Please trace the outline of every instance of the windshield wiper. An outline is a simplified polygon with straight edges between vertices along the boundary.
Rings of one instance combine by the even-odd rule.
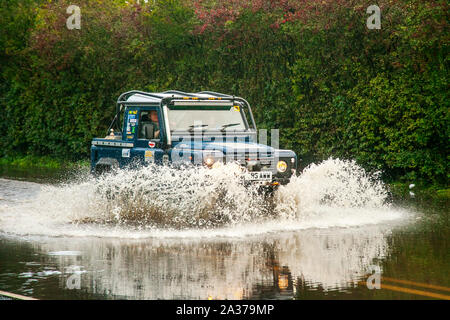
[[[240,123],[230,123],[232,124],[228,124],[221,126],[220,131],[223,132],[224,132],[226,128],[233,126],[240,125]]]
[[[203,124],[201,125],[193,125],[189,126],[189,127],[188,131],[191,132],[195,131],[194,130],[194,129],[199,128],[203,128],[208,126],[207,124]]]

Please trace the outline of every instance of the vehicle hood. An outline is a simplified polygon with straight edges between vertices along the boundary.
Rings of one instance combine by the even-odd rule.
[[[215,142],[195,141],[185,142],[181,141],[173,149],[184,150],[214,150],[219,151],[225,154],[230,153],[239,154],[252,153],[265,154],[269,154],[274,153],[275,149],[269,146],[252,142]]]

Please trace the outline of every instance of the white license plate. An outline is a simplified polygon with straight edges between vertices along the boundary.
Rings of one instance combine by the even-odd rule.
[[[272,181],[272,172],[268,171],[261,171],[257,172],[249,172],[245,175],[244,179],[248,181]]]

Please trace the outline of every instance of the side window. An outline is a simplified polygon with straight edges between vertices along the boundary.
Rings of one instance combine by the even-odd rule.
[[[160,127],[157,110],[144,110],[140,112],[139,130],[138,135],[138,139],[147,139],[149,140],[160,139]]]

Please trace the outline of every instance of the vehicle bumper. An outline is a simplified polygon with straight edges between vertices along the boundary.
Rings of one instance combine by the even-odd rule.
[[[279,177],[275,176],[270,180],[266,181],[252,180],[245,180],[246,183],[251,185],[268,186],[277,187],[281,185],[286,185],[289,183],[292,176],[288,177]]]

